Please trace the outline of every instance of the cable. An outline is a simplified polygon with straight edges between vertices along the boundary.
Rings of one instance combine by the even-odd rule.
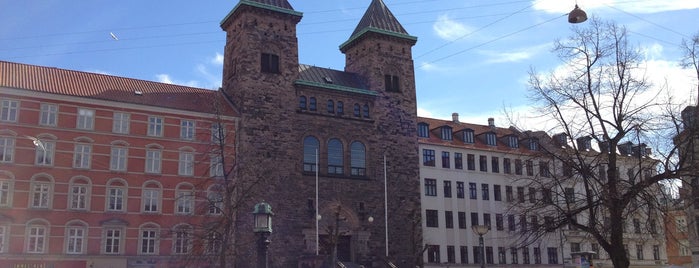
[[[658,24],[648,20],[644,18],[630,13],[616,7],[610,6],[611,5],[605,3],[604,5],[608,7],[616,10],[626,14],[633,17],[641,20],[651,24],[655,26],[665,30],[676,34],[681,36],[685,38],[689,38],[691,37],[685,35],[685,34],[678,32],[672,29]]]

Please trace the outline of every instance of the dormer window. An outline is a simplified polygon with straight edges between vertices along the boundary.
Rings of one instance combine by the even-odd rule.
[[[452,140],[452,128],[448,126],[444,126],[442,127],[441,128],[441,139],[444,140]]]
[[[508,146],[511,148],[518,148],[518,140],[517,136],[512,135],[508,137]]]
[[[529,141],[529,150],[536,151],[538,151],[539,147],[538,139],[535,138],[531,138]]]
[[[277,55],[266,53],[262,53],[261,56],[261,71],[265,73],[280,73],[279,64],[279,56]]]
[[[400,92],[399,81],[398,76],[392,75],[385,75],[385,90],[388,92]]]
[[[467,129],[463,131],[463,139],[465,143],[474,143],[474,131],[470,129]]]
[[[429,137],[429,125],[425,123],[418,123],[418,137],[422,137],[427,138]]]
[[[487,145],[492,146],[496,146],[497,144],[496,136],[495,133],[487,133],[486,135],[486,139]]]

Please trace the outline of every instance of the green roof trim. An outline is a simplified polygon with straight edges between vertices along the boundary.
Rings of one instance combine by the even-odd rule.
[[[398,33],[377,28],[373,27],[367,27],[355,35],[350,37],[350,39],[340,45],[340,50],[344,49],[343,48],[351,43],[366,33],[371,32],[388,35],[394,37],[401,38],[413,41],[417,41],[418,38],[414,36]]]
[[[323,88],[348,92],[361,94],[374,96],[378,96],[378,93],[374,91],[363,89],[343,86],[332,84],[327,84],[302,80],[297,80],[296,79],[295,84]]]
[[[234,12],[242,5],[246,5],[274,11],[291,15],[296,16],[302,17],[303,13],[298,11],[292,10],[271,5],[269,5],[253,1],[245,0],[241,0],[221,21],[219,25],[223,25]]]

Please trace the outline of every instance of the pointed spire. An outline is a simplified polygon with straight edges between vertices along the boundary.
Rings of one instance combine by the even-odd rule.
[[[384,3],[382,0],[373,0],[352,34],[348,41],[341,45],[341,50],[367,32],[377,32],[404,38],[415,41],[417,38],[408,34],[408,33]]]

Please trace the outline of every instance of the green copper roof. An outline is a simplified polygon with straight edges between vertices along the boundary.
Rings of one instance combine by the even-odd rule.
[[[287,0],[241,0],[228,14],[219,24],[222,24],[243,5],[261,8],[296,16],[302,16],[302,13],[294,10],[293,8]]]
[[[349,39],[340,46],[341,49],[364,34],[370,32],[380,33],[411,40],[417,40],[417,38],[409,35],[405,29],[396,18],[393,14],[383,2],[382,0],[373,0]]]

